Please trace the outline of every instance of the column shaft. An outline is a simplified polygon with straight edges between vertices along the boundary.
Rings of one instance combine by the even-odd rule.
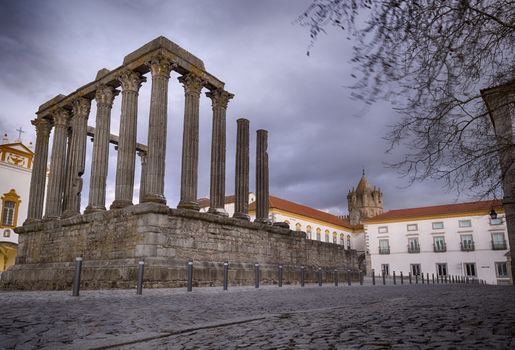
[[[64,185],[66,154],[67,138],[68,132],[69,112],[63,109],[59,109],[53,114],[54,128],[54,134],[51,158],[49,181],[48,186],[45,213],[45,218],[53,218],[60,217],[62,208],[62,201]]]
[[[122,101],[119,134],[119,139],[116,174],[115,199],[110,208],[122,208],[133,204],[132,200],[134,188],[134,181],[136,149],[137,123],[138,92],[142,82],[147,80],[138,73],[131,71],[125,71],[120,75],[119,80],[122,86]]]
[[[164,195],[164,182],[166,151],[167,131],[167,109],[168,81],[170,77],[170,72],[173,66],[168,59],[156,55],[148,64],[152,75],[151,102],[150,109],[148,135],[148,150],[146,162],[146,175],[144,185],[144,195],[143,202],[154,202],[166,204],[166,199]]]
[[[52,125],[48,119],[38,118],[31,122],[36,128],[36,144],[31,178],[27,219],[25,223],[29,223],[38,220],[42,219],[45,191],[47,167],[48,158],[49,140]]]
[[[267,149],[268,145],[267,139],[268,137],[268,132],[261,129],[257,131],[257,139],[256,162],[256,222],[271,223],[268,217],[269,207],[269,180],[268,157]]]
[[[87,138],[87,123],[90,110],[91,100],[84,98],[79,98],[73,101],[73,116],[71,120],[72,131],[72,135],[69,152],[70,156],[67,168],[64,208],[63,216],[67,217],[75,215],[80,213],[80,205],[83,179],[82,178],[85,171],[86,146]]]
[[[147,168],[147,160],[146,152],[142,151],[139,151],[138,154],[140,158],[141,166],[140,182],[139,197],[139,203],[143,203],[145,195],[145,190],[144,188],[146,180]]]
[[[241,118],[237,120],[237,133],[236,156],[235,183],[235,211],[233,217],[242,219],[249,220],[248,209],[249,185],[249,120]]]
[[[226,148],[226,110],[228,102],[233,96],[233,95],[221,89],[217,89],[206,94],[212,100],[213,118],[212,134],[211,157],[210,192],[210,205],[209,212],[220,215],[227,216],[227,213],[224,208],[225,202],[225,170]]]
[[[184,85],[185,93],[184,123],[183,128],[182,160],[181,177],[181,195],[178,207],[183,208],[196,210],[200,209],[197,199],[198,179],[198,164],[199,142],[199,102],[203,81],[198,77],[190,73],[179,78],[179,81]]]
[[[106,183],[108,171],[110,134],[111,111],[114,98],[118,92],[113,88],[109,86],[102,86],[97,89],[95,96],[97,106],[96,121],[91,168],[90,182],[89,201],[85,213],[97,211],[106,210],[105,204],[106,194]]]

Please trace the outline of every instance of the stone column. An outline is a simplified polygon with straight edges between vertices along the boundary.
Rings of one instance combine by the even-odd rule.
[[[219,215],[228,216],[224,208],[225,202],[225,169],[226,147],[226,112],[228,101],[235,96],[222,89],[217,89],[205,94],[212,100],[213,120],[212,133],[211,156],[210,192],[210,205],[209,212]]]
[[[268,156],[267,149],[268,145],[267,142],[268,132],[265,130],[261,129],[257,131],[257,139],[256,162],[256,217],[255,221],[269,224],[270,222],[268,217],[269,207],[269,179]]]
[[[82,177],[85,171],[86,146],[87,140],[87,123],[90,110],[91,100],[82,97],[72,101],[73,113],[71,123],[72,135],[69,152],[70,155],[66,178],[64,208],[63,217],[69,217],[80,213],[80,204],[83,178]]]
[[[183,133],[182,156],[181,181],[181,197],[177,208],[183,208],[196,210],[200,209],[197,199],[198,177],[198,163],[199,141],[199,104],[200,94],[203,84],[202,79],[190,73],[178,78],[183,85],[185,90],[185,99],[184,120]]]
[[[96,121],[91,168],[90,183],[89,200],[88,205],[85,211],[86,213],[106,210],[105,204],[106,194],[106,182],[108,171],[109,154],[110,132],[111,112],[114,98],[119,92],[110,86],[103,85],[98,88],[95,94],[96,106],[97,104]]]
[[[51,158],[49,181],[48,185],[45,212],[45,218],[55,218],[60,217],[62,208],[62,203],[64,184],[65,169],[68,128],[68,124],[70,116],[67,110],[60,108],[53,114],[54,130],[54,134]]]
[[[138,151],[138,156],[140,157],[141,167],[140,183],[139,196],[139,203],[143,203],[143,202],[145,195],[144,185],[146,181],[147,165],[147,156],[146,152],[142,151]]]
[[[49,120],[41,118],[38,118],[30,122],[36,127],[36,141],[34,158],[31,178],[29,198],[27,219],[24,223],[30,223],[42,219],[45,190],[48,158],[49,138],[52,126]]]
[[[243,118],[237,119],[237,133],[236,156],[235,185],[235,211],[233,217],[246,220],[250,220],[248,213],[249,181],[249,120]]]
[[[144,195],[143,202],[154,202],[166,204],[166,199],[164,195],[164,182],[167,132],[167,111],[168,81],[170,77],[170,73],[174,66],[168,59],[160,56],[155,56],[147,64],[150,69],[152,77],[151,99],[148,134],[148,150],[146,162],[146,175],[144,184]]]
[[[126,70],[118,78],[122,87],[122,100],[120,124],[116,176],[115,195],[115,199],[110,208],[122,208],[133,204],[132,200],[134,188],[134,181],[136,149],[137,123],[138,93],[141,85],[146,79],[137,72]]]

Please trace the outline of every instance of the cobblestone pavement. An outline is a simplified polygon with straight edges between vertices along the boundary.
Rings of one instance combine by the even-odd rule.
[[[81,297],[72,297],[70,292],[0,292],[0,349],[241,349],[515,349],[515,288],[510,286],[456,285],[418,285],[399,286],[307,286],[303,288],[296,286],[269,286],[258,289],[247,287],[229,288],[228,292],[217,288],[198,288],[189,293],[181,289],[164,289],[144,290],[142,296],[136,296],[134,290],[81,291]]]

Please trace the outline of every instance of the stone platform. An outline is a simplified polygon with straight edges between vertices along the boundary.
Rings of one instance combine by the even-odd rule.
[[[40,289],[71,289],[76,257],[83,257],[81,288],[91,289],[104,288],[131,288],[135,286],[138,261],[145,261],[144,287],[182,287],[186,285],[187,262],[192,259],[194,268],[193,279],[194,286],[221,286],[223,279],[223,262],[229,261],[229,285],[254,285],[254,263],[260,263],[261,284],[271,284],[277,282],[277,265],[283,264],[283,284],[299,284],[301,265],[306,267],[305,282],[316,282],[319,267],[324,271],[324,281],[331,283],[334,269],[357,272],[357,255],[355,250],[345,250],[343,246],[306,239],[304,233],[278,227],[184,209],[171,209],[164,205],[153,203],[145,203],[124,208],[73,216],[73,217],[25,225],[16,229],[20,239],[16,265],[2,274],[0,282],[3,289],[35,290]]]

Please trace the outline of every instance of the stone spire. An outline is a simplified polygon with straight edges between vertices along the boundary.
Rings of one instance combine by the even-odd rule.
[[[383,211],[383,195],[379,188],[377,188],[369,183],[365,175],[365,171],[363,168],[362,176],[356,188],[349,191],[347,197],[350,223],[354,225],[358,224],[362,224],[363,220],[381,214]]]

